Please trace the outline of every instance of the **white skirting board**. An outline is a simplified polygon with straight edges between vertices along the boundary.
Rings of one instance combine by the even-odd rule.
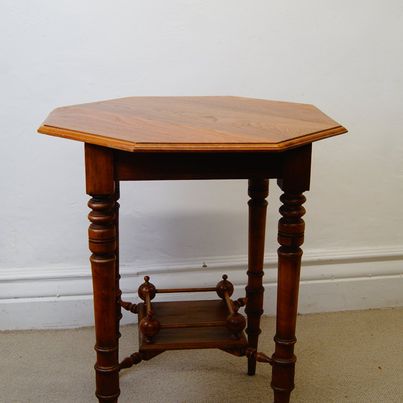
[[[299,303],[300,314],[337,311],[382,308],[403,306],[403,249],[389,248],[322,251],[305,251],[303,258]],[[89,326],[93,324],[92,293],[90,270],[89,266],[74,268],[59,267],[14,269],[0,272],[0,330],[62,328]],[[121,283],[125,301],[138,302],[136,291],[145,274],[151,275],[151,281],[159,288],[214,286],[220,280],[223,273],[227,273],[231,282],[236,286],[234,297],[244,296],[244,287],[247,281],[246,270],[246,255],[205,259],[206,267],[202,267],[203,260],[197,258],[161,266],[144,266],[135,268],[121,267],[122,278]],[[265,265],[265,314],[275,315],[276,297],[276,280],[275,255],[269,255]],[[216,298],[215,293],[198,293],[196,294],[163,294],[157,296],[157,300],[170,300]],[[136,316],[125,312],[122,324],[136,321]]]

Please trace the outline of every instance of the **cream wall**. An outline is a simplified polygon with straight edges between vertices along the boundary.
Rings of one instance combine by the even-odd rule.
[[[0,328],[82,325],[91,322],[90,285],[86,239],[88,200],[83,187],[83,144],[36,134],[36,129],[49,111],[57,106],[132,95],[234,95],[312,103],[347,127],[351,133],[314,144],[312,190],[307,195],[306,261],[300,308],[304,312],[403,305],[401,293],[403,266],[403,137],[403,3],[399,1],[265,1],[211,0],[99,1],[2,0],[0,7],[0,55],[1,121],[0,176],[1,201],[0,218]],[[214,181],[206,182],[150,182],[122,184],[122,239],[123,289],[135,290],[144,272],[153,272],[160,283],[181,282],[188,285],[199,282],[214,283],[222,270],[229,271],[239,286],[244,282],[243,272],[246,250],[246,183],[241,181]],[[279,192],[273,180],[270,201],[267,250],[271,255],[276,250],[275,235]],[[269,255],[267,284],[270,302],[274,299],[275,270],[270,270],[273,256]]]

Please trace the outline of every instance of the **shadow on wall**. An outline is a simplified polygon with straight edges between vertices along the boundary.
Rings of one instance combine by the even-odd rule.
[[[162,263],[168,261],[174,262],[195,257],[228,256],[247,254],[247,209],[243,215],[235,212],[228,213],[221,211],[214,212],[208,211],[196,211],[181,213],[175,211],[162,214],[144,214],[137,216],[120,214],[120,246],[121,262],[124,266],[128,262]]]

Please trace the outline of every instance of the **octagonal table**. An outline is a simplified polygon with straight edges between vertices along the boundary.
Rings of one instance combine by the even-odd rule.
[[[210,97],[131,97],[56,108],[37,131],[46,134],[85,142],[86,190],[91,197],[89,204],[89,247],[92,253],[91,257],[96,335],[96,395],[100,402],[117,402],[119,394],[119,371],[171,349],[218,348],[235,355],[247,357],[249,375],[255,375],[256,362],[270,363],[273,368],[271,385],[276,403],[288,402],[294,385],[295,354],[294,350],[298,295],[304,226],[304,192],[309,190],[312,142],[345,133],[346,129],[312,105],[236,97],[214,96]],[[191,179],[247,179],[249,200],[248,277],[245,297],[233,302],[230,298],[234,288],[225,275],[215,288],[157,289],[147,278],[138,290],[143,303],[135,304],[122,300],[119,285],[119,181],[160,180],[187,180]],[[275,352],[271,357],[257,350],[260,331],[260,318],[263,312],[263,274],[265,227],[269,178],[275,178],[282,191],[278,237],[278,272]],[[119,362],[119,324],[122,307],[139,315],[139,351]],[[220,298],[215,301],[194,301],[171,303],[151,302],[158,293],[216,291]],[[245,321],[238,311],[244,304],[247,317],[246,337],[244,333]]]

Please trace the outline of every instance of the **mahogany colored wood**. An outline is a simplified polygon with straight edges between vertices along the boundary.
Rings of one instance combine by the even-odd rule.
[[[186,293],[203,292],[207,292],[216,291],[216,287],[205,287],[203,288],[180,288],[162,289],[158,289],[157,288],[156,293]]]
[[[262,284],[263,275],[264,251],[267,203],[266,198],[268,195],[268,180],[261,178],[254,178],[249,180],[248,191],[250,198],[248,203],[249,207],[249,223],[248,256],[248,283],[246,289],[247,302],[245,311],[247,315],[247,321],[248,347],[256,350],[258,345],[258,337],[261,332],[260,325],[260,318],[263,313],[263,298],[264,288]],[[248,375],[254,375],[256,370],[256,357],[252,356],[248,358]]]
[[[144,283],[139,286],[138,291],[138,296],[144,301],[145,301],[147,296],[149,296],[151,301],[154,298],[156,294],[156,288],[153,284],[149,282],[150,278],[149,276],[145,276],[144,279]]]
[[[114,155],[113,150],[90,144],[85,144],[85,162],[86,184],[86,193],[89,195],[113,195],[116,199],[115,188],[116,184],[114,176],[115,176],[114,169]]]
[[[231,332],[226,326],[228,311],[225,301],[221,300],[210,300],[206,301],[153,302],[153,308],[154,316],[161,324],[161,329],[157,335],[153,338],[153,343],[148,343],[139,331],[139,352],[150,351],[215,348],[245,349],[247,345],[247,341],[242,331],[239,338],[234,338]],[[146,309],[145,304],[139,304],[139,322],[146,316]]]
[[[118,338],[122,337],[121,336],[120,329],[120,320],[122,319],[122,315],[121,308],[122,308],[121,301],[122,292],[120,288],[120,280],[121,276],[120,274],[119,251],[119,213],[120,205],[118,201],[120,197],[120,182],[115,180],[115,215],[116,237],[116,261],[115,265],[116,287],[117,296],[116,301],[116,310],[117,322],[116,322]]]
[[[160,322],[156,319],[155,318],[152,310],[148,309],[147,308],[147,313],[139,322],[139,329],[144,341],[147,343],[153,343],[155,336],[159,333],[161,326]]]
[[[52,112],[38,131],[47,134],[85,142],[86,190],[91,197],[89,202],[90,212],[89,242],[93,283],[96,344],[96,395],[101,403],[117,402],[119,394],[119,370],[152,358],[166,350],[202,348],[217,348],[238,356],[248,356],[248,374],[254,375],[257,361],[273,365],[272,386],[276,403],[288,403],[294,384],[295,357],[294,351],[299,279],[304,228],[303,215],[304,192],[309,190],[312,142],[347,132],[345,128],[311,105],[232,97],[132,97],[60,108]],[[185,179],[249,179],[249,245],[247,297],[229,302],[229,290],[224,291],[220,301],[193,301],[177,303],[150,303],[155,293],[165,291],[149,287],[144,303],[138,305],[121,300],[119,285],[119,181],[140,180],[180,180]],[[265,227],[269,178],[276,178],[282,192],[278,238],[280,245],[278,252],[278,282],[275,351],[271,357],[257,350],[264,291],[262,287]],[[119,363],[119,323],[122,308],[138,313],[140,322],[148,314],[144,305],[148,305],[149,320],[158,320],[161,328],[150,344],[139,331],[140,350]],[[234,315],[235,328],[240,326],[238,308],[246,304],[248,341],[242,330],[237,340],[228,322],[229,315]]]
[[[89,215],[91,223],[89,230],[89,246],[92,253],[90,260],[92,268],[94,303],[94,309],[96,328],[96,342],[95,349],[97,353],[97,362],[95,366],[97,387],[96,394],[100,402],[116,402],[119,395],[118,378],[118,340],[116,322],[117,324],[115,264],[116,260],[115,245],[114,202],[112,197],[104,196],[95,196],[87,203],[92,210]]]
[[[119,369],[118,346],[118,335],[117,326],[118,320],[117,299],[118,294],[117,287],[116,254],[117,247],[116,214],[115,202],[116,198],[112,171],[110,150],[92,146],[86,146],[86,156],[87,190],[92,197],[88,204],[91,210],[88,217],[91,223],[88,230],[89,240],[89,248],[92,253],[90,258],[92,271],[94,303],[94,311],[96,330],[96,343],[95,348],[97,355],[97,361],[95,366],[96,376],[96,395],[101,403],[111,403],[116,402],[120,393],[118,373]]]
[[[228,316],[228,310],[225,302],[221,299],[219,300],[180,301],[168,302],[153,302],[153,306],[155,317],[160,320],[161,324],[175,327],[176,324],[198,323],[203,324],[211,323],[212,325],[225,326],[226,317]],[[142,319],[146,312],[142,312],[140,306],[145,307],[145,305],[139,304],[139,314]]]
[[[281,151],[335,135],[346,133],[346,129],[312,105],[236,97],[130,97],[58,108],[51,113],[39,129],[41,133],[77,140],[106,147],[129,151],[254,151],[258,150]]]
[[[245,298],[241,298],[234,302],[230,298],[234,290],[233,284],[228,280],[228,276],[224,274],[221,281],[217,283],[216,287],[196,288],[163,289],[157,290],[154,285],[149,282],[150,278],[147,276],[144,277],[145,282],[139,287],[138,292],[139,297],[144,301],[145,313],[139,311],[142,305],[136,306],[127,302],[120,303],[124,308],[130,311],[139,313],[139,328],[143,338],[146,343],[153,343],[156,335],[159,333],[160,329],[177,329],[226,326],[234,338],[239,339],[242,337],[242,333],[246,325],[246,320],[238,311],[240,307],[245,305]],[[215,291],[220,298],[224,301],[227,307],[227,312],[225,317],[220,310],[221,319],[212,320],[211,316],[206,322],[205,317],[199,318],[198,306],[196,306],[196,312],[189,310],[186,311],[186,318],[181,322],[182,306],[190,304],[180,302],[180,301],[169,304],[170,309],[169,314],[176,320],[172,321],[164,319],[163,324],[155,317],[155,304],[151,304],[151,299],[153,299],[157,293],[172,293],[195,292],[200,292]],[[205,305],[211,305],[215,311],[218,307],[222,311],[222,304],[219,304],[206,302]]]
[[[120,304],[121,308],[125,309],[126,310],[133,313],[137,313],[138,312],[138,308],[137,304],[132,303],[127,301],[121,300],[120,299]]]
[[[274,391],[274,403],[288,403],[290,399],[290,394],[294,387],[294,375],[296,358],[294,354],[294,346],[296,342],[295,334],[298,302],[298,297],[302,251],[301,246],[304,240],[304,222],[302,218],[306,211],[302,205],[306,200],[302,193],[309,189],[309,177],[311,157],[311,146],[306,146],[294,151],[289,160],[285,174],[279,182],[280,187],[284,192],[280,198],[283,204],[279,211],[282,217],[279,221],[278,230],[278,241],[280,245],[278,252],[278,275],[277,298],[276,333],[274,338],[276,346],[272,359],[273,368],[271,385]],[[299,171],[302,175],[296,175]]]
[[[219,297],[223,299],[228,298],[233,294],[234,290],[233,284],[229,281],[228,282],[228,277],[225,273],[222,277],[222,280],[217,283],[216,288],[216,292]]]
[[[200,153],[184,152],[160,153],[134,153],[115,150],[115,178],[122,181],[133,180],[175,180],[198,179],[248,179],[254,177],[277,178],[281,176],[282,169],[283,153],[255,152],[233,153],[212,152]]]

